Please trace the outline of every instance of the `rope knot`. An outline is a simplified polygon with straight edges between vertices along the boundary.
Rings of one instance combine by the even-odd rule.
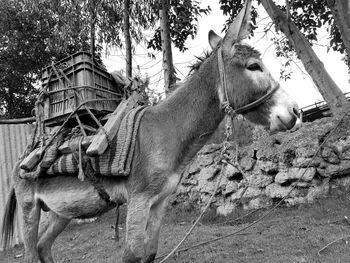
[[[224,101],[222,104],[222,109],[223,107],[224,112],[232,118],[236,117],[237,115],[236,111],[231,107],[229,102],[228,101]]]

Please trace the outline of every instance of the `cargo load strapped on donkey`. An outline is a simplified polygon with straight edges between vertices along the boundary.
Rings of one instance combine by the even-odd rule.
[[[43,100],[45,125],[51,127],[56,126],[64,121],[68,114],[72,113],[82,102],[91,101],[85,104],[94,114],[97,117],[105,115],[114,111],[124,95],[124,86],[127,85],[127,79],[115,78],[110,74],[99,64],[93,59],[90,53],[84,52],[78,52],[58,62],[47,67],[42,70],[42,91],[44,96]],[[80,118],[84,119],[88,113],[81,107],[77,112]]]
[[[123,175],[127,175],[133,152],[133,142],[142,113],[147,100],[142,82],[137,79],[130,80],[122,76],[119,72],[109,73],[86,52],[78,52],[66,58],[43,69],[42,74],[42,88],[38,96],[35,109],[36,117],[36,126],[31,145],[29,145],[20,166],[22,177],[33,179],[45,174],[50,174],[79,173],[81,179],[85,179],[81,175],[83,171],[83,162],[90,156],[91,165],[98,174],[104,171],[108,176],[112,171],[118,171]],[[102,154],[106,152],[110,142],[116,135],[120,143],[113,145],[112,150],[107,151],[106,155],[117,154],[115,164],[120,166],[104,164],[104,159]]]

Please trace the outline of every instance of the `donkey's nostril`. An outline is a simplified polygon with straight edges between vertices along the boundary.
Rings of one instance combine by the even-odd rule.
[[[289,126],[288,124],[288,129],[289,129],[293,128],[297,121],[298,117],[298,115],[294,115],[290,121]],[[293,108],[293,111],[295,114],[294,110]]]
[[[298,108],[297,107],[293,107],[293,113],[298,117],[300,117],[300,113]]]

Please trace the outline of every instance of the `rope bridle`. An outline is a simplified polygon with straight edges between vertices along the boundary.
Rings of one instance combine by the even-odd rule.
[[[223,62],[222,47],[219,47],[218,52],[218,64],[221,83],[222,86],[224,91],[224,100],[222,103],[222,107],[226,114],[227,114],[232,117],[234,117],[239,114],[243,114],[255,108],[266,101],[271,98],[274,93],[279,89],[279,85],[277,85],[270,90],[265,95],[254,101],[248,104],[237,109],[234,109],[230,104],[228,94],[228,86],[227,81],[224,64]]]

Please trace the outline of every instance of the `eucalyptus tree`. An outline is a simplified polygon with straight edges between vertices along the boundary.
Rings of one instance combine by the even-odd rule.
[[[210,5],[202,9],[198,1],[186,0],[162,0],[160,1],[155,1],[154,5],[155,14],[159,14],[160,26],[155,31],[153,36],[148,43],[148,47],[157,50],[162,51],[163,55],[164,80],[165,84],[165,92],[167,93],[171,90],[171,86],[176,82],[176,79],[172,56],[172,44],[181,51],[183,52],[188,49],[185,45],[186,40],[189,38],[193,39],[196,35],[198,30],[198,17],[203,14],[206,15],[211,11]]]
[[[91,50],[101,64],[101,57],[102,48],[109,45],[123,46],[122,41],[123,10],[120,1],[96,0],[54,0],[50,1],[42,0],[31,1],[23,0],[1,0],[0,6],[0,117],[5,118],[10,118],[30,116],[38,91],[35,87],[40,77],[40,70],[52,62],[82,50]],[[143,39],[143,29],[148,29],[156,20],[152,18],[151,6],[145,1],[133,1],[131,25],[130,29],[131,35],[137,43]]]
[[[101,53],[109,47],[114,46],[127,49],[128,62],[131,62],[131,52],[138,43],[145,41],[149,47],[161,50],[160,28],[156,28],[156,24],[159,20],[159,0],[125,0],[121,1],[109,0],[38,0],[34,1],[22,0],[1,0],[0,8],[0,116],[9,118],[30,116],[37,91],[34,87],[40,77],[40,69],[54,61],[81,50],[91,50],[97,60],[101,61]],[[186,0],[170,0],[169,17],[170,38],[175,47],[182,51],[186,50],[185,41],[188,37],[194,37],[197,31],[197,18],[200,14],[209,12],[210,8],[201,9],[196,1]],[[126,19],[127,15],[129,19],[129,30],[127,30]],[[150,32],[151,38],[145,35],[145,31]],[[130,42],[128,38],[127,33],[130,33]],[[130,8],[123,8],[128,4]]]
[[[98,12],[98,31],[97,38],[99,43],[104,45],[107,50],[110,47],[117,47],[125,50],[126,72],[127,77],[132,77],[132,54],[135,49],[135,46],[142,42],[147,43],[147,36],[144,32],[151,32],[155,25],[159,17],[154,12],[154,0],[122,0],[118,1],[112,0],[101,0],[101,7]]]
[[[58,8],[57,1],[36,1],[14,0],[2,0],[0,3],[0,107],[0,118],[6,118],[25,117],[30,116],[38,90],[34,88],[40,76],[40,70],[52,60],[60,59],[78,50],[88,47],[88,37],[82,33],[83,23],[76,23],[69,32],[65,29],[72,27],[62,23],[57,11],[62,12],[68,11],[66,17],[70,16],[73,18],[80,15],[80,6],[71,7],[67,6]],[[67,22],[72,22],[69,18]]]
[[[175,71],[173,61],[171,42],[170,34],[169,19],[169,0],[161,0],[161,4],[159,12],[160,20],[160,26],[161,40],[163,59],[164,80],[165,92],[168,95],[170,91],[170,88],[176,81]]]
[[[172,60],[172,45],[182,51],[186,50],[185,42],[189,37],[194,38],[197,33],[198,27],[198,16],[210,13],[210,7],[201,8],[198,1],[186,0],[139,0],[141,1],[131,0],[116,1],[110,0],[102,0],[99,23],[99,39],[105,43],[126,49],[126,58],[127,72],[130,72],[132,65],[131,52],[134,48],[132,41],[136,45],[142,42],[147,42],[147,47],[156,50],[162,51],[163,55],[163,62],[165,85],[165,91],[168,92],[170,87],[176,80],[175,71]],[[149,32],[150,36],[145,35],[145,31]],[[124,42],[120,36],[124,34]],[[120,33],[123,28],[123,34]]]

